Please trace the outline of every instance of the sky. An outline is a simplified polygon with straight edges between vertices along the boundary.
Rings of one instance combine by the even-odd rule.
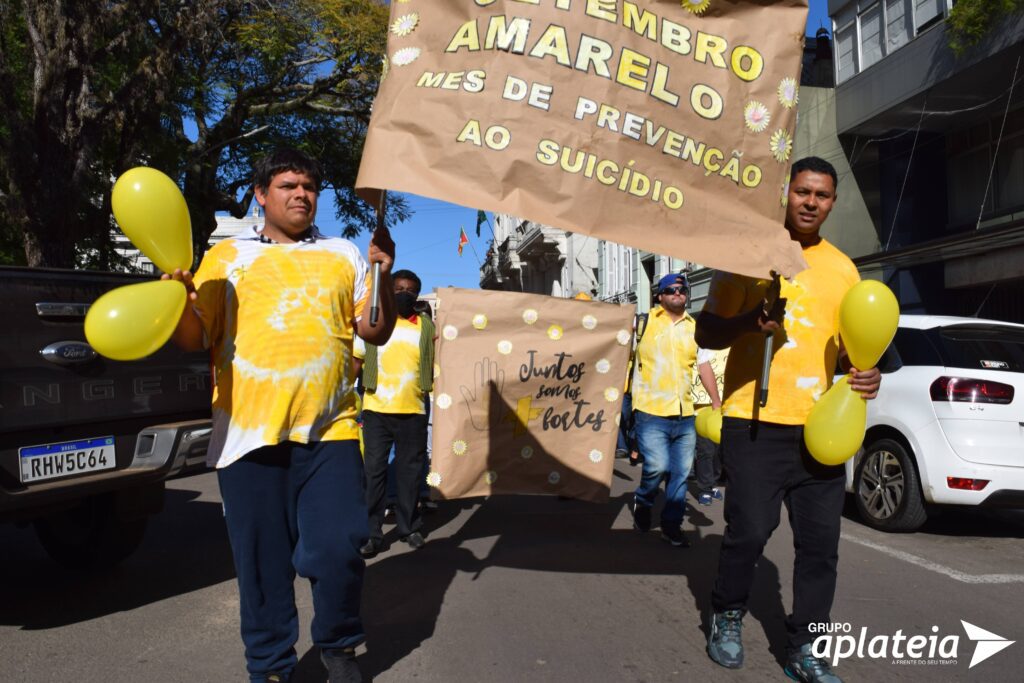
[[[492,236],[487,224],[483,224],[479,238],[475,233],[477,210],[465,207],[407,193],[406,197],[413,214],[410,219],[392,229],[392,236],[396,243],[396,267],[412,270],[420,276],[425,294],[437,287],[450,286],[475,289],[479,287],[480,266]],[[340,228],[334,217],[334,208],[328,192],[321,199],[316,223],[325,234],[339,234]],[[831,30],[831,24],[827,15],[827,0],[810,0],[810,10],[807,25],[807,34],[813,36],[822,24]],[[461,226],[464,227],[470,241],[459,257],[457,248]],[[365,232],[353,240],[365,254],[370,234]]]

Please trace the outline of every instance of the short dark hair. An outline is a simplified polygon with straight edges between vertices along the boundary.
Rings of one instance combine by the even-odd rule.
[[[253,186],[262,190],[268,189],[273,178],[283,172],[290,171],[307,175],[314,181],[317,191],[321,190],[322,169],[318,161],[303,152],[291,147],[283,147],[276,149],[256,162],[253,169]]]
[[[838,178],[837,173],[833,165],[826,160],[815,156],[809,156],[797,160],[792,166],[790,178],[791,182],[800,172],[807,171],[830,175],[833,181],[834,191],[837,191],[838,185]]]
[[[422,291],[422,283],[419,277],[413,272],[409,270],[402,269],[392,273],[392,280],[396,281],[399,279],[404,279],[409,280],[415,283],[417,295]]]

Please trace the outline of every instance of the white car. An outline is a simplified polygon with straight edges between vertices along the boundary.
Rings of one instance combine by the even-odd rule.
[[[919,315],[902,315],[895,339],[879,364],[884,376],[878,398],[868,402],[867,429],[863,450],[847,463],[847,491],[853,493],[860,516],[868,526],[887,531],[911,531],[921,526],[928,516],[928,504],[986,506],[1024,508],[1024,325],[972,318]]]

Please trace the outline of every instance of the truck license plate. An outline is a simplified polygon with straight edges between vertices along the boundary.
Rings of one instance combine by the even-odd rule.
[[[21,482],[26,483],[63,477],[82,473],[116,468],[114,438],[110,436],[100,438],[24,447],[19,449],[20,471]]]

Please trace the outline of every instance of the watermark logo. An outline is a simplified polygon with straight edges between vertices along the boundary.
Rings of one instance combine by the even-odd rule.
[[[965,621],[961,620],[963,626],[969,640],[977,642],[968,668],[971,668],[1015,643],[1015,641],[1007,639]]]
[[[842,660],[852,657],[878,659],[890,659],[894,665],[957,665],[959,656],[960,635],[941,633],[938,626],[932,626],[928,635],[905,633],[900,629],[891,634],[870,634],[865,626],[856,631],[849,623],[833,623],[809,624],[810,633],[817,635],[812,647],[814,656],[828,660],[835,666]],[[975,646],[968,668],[972,668],[1016,642],[961,620],[962,625],[969,641],[974,642]]]

